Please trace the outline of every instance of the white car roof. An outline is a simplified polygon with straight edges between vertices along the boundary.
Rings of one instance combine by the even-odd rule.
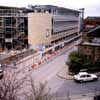
[[[89,73],[85,72],[80,72],[77,74],[82,75],[87,75]]]
[[[1,69],[0,69],[1,72],[3,70]]]

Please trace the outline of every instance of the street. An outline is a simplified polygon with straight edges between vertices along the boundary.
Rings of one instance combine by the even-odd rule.
[[[72,47],[74,48],[71,48],[67,50],[65,50],[65,52],[61,55],[58,56],[54,59],[50,61],[45,63],[46,64],[40,65],[40,66],[38,69],[34,69],[32,73],[32,75],[33,79],[39,82],[42,82],[47,81],[49,84],[49,80],[50,82],[55,75],[56,78],[56,75],[62,68],[66,66],[67,68],[67,65],[65,65],[66,60],[67,61],[69,53],[72,51],[77,49],[77,47]]]
[[[100,98],[100,32],[100,11],[99,13],[100,7],[100,0],[61,0],[63,1],[57,0],[43,0],[43,2],[40,0],[9,0],[9,2],[6,0],[1,0],[0,5],[1,3],[0,10],[0,100],[99,100]]]
[[[67,92],[69,92],[71,96],[76,95],[88,95],[88,93],[92,93],[93,95],[97,92],[99,92],[100,94],[100,78],[98,81],[83,83],[77,83],[73,81],[75,80],[62,80],[63,82],[61,87],[57,89],[57,94],[59,94],[59,96],[65,96]],[[61,80],[57,79],[60,80],[58,82]]]
[[[89,95],[93,95],[92,96],[97,92],[99,92],[100,94],[100,78],[98,81],[86,83],[79,84],[73,81],[75,80],[71,79],[73,80],[68,80],[60,78],[57,74],[64,68],[65,68],[67,69],[63,71],[67,72],[68,70],[68,66],[64,63],[68,60],[68,56],[73,50],[77,50],[77,46],[73,46],[72,44],[72,48],[70,45],[69,47],[71,48],[65,48],[64,52],[53,59],[44,63],[45,64],[40,65],[39,68],[35,69],[31,69],[29,70],[30,66],[29,68],[31,62],[33,61],[31,60],[28,62],[23,63],[25,64],[20,64],[16,65],[16,68],[18,68],[13,70],[22,70],[20,76],[18,77],[25,75],[26,73],[32,76],[32,80],[33,79],[36,86],[37,88],[39,85],[39,83],[43,83],[47,82],[46,88],[48,92],[48,89],[50,89],[50,94],[57,94],[55,95],[59,96],[63,97],[61,96],[65,97],[68,92],[71,97],[73,96],[77,96],[77,97],[82,95],[86,95],[90,93],[93,93]],[[67,78],[67,75],[66,76]]]
[[[92,82],[83,83],[81,84],[74,82],[74,80],[70,80],[62,79],[57,76],[57,73],[64,67],[68,67],[65,64],[66,60],[68,60],[68,56],[69,52],[70,52],[76,49],[76,47],[73,48],[61,55],[56,58],[52,61],[51,61],[46,64],[42,66],[38,69],[33,71],[32,74],[33,80],[35,80],[41,82],[47,81],[48,85],[48,86],[50,89],[50,93],[53,94],[57,94],[59,96],[65,96],[67,92],[70,92],[71,97],[73,95],[79,95],[77,96],[81,95],[79,96],[83,95],[87,95],[89,93],[93,93],[91,94],[92,96],[97,92],[99,92],[100,94],[100,78],[98,81]]]

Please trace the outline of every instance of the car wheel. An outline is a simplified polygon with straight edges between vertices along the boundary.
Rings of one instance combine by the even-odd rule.
[[[3,77],[3,76],[2,74],[0,77],[0,81]]]
[[[80,83],[83,83],[83,80],[80,80]]]
[[[74,80],[76,83],[80,83],[80,80],[78,80],[74,79]]]
[[[98,78],[93,78],[93,80],[98,80]]]

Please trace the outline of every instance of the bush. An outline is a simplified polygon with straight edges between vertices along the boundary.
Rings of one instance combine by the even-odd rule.
[[[82,67],[82,65],[84,61],[84,55],[82,53],[76,51],[72,52],[69,56],[69,61],[65,63],[67,64],[68,62],[69,66],[69,71],[74,73],[78,73]]]
[[[100,71],[100,62],[97,62],[93,63],[92,59],[91,59],[87,57],[83,54],[79,52],[76,51],[72,52],[69,56],[69,61],[65,63],[69,65],[69,71],[73,73],[77,73],[82,69],[87,69],[87,70],[92,72],[95,71]]]

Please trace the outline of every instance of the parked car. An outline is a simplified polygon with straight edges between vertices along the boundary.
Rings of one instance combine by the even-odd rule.
[[[83,82],[96,80],[99,78],[94,74],[90,74],[86,72],[80,72],[77,74],[73,76],[75,77],[73,77],[76,82]]]
[[[2,65],[0,63],[0,79],[2,79],[3,75]]]
[[[100,100],[100,95],[97,95],[96,97],[95,95],[93,100]]]
[[[3,70],[0,69],[0,80],[3,76]]]

